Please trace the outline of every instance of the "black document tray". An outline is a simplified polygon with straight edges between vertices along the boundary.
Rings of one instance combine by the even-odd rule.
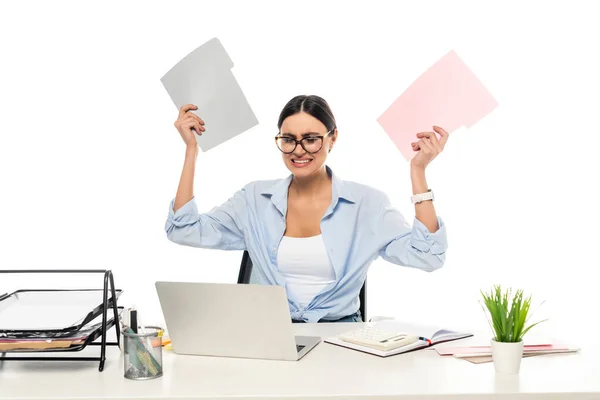
[[[106,346],[120,346],[120,331],[119,310],[123,309],[117,305],[117,300],[123,291],[115,288],[112,270],[87,270],[83,269],[71,270],[52,269],[44,270],[35,269],[13,270],[0,270],[0,275],[11,274],[103,274],[103,289],[56,289],[18,290],[9,294],[0,294],[0,338],[24,340],[40,339],[45,336],[54,337],[63,335],[85,335],[85,340],[65,348],[26,349],[0,350],[0,363],[7,361],[99,361],[98,371],[103,371],[106,358]],[[100,354],[96,356],[43,355],[42,353],[77,352],[89,345],[100,347]],[[113,326],[116,334],[116,342],[107,342],[107,330]],[[78,294],[85,297],[79,297],[80,303],[75,302]],[[28,353],[23,356],[14,355],[16,353]],[[96,317],[101,321],[96,324]],[[40,312],[40,308],[48,313]],[[111,310],[112,318],[108,317]]]

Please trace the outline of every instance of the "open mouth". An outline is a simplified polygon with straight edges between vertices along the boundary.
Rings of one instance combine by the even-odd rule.
[[[312,163],[313,160],[311,159],[291,159],[292,163],[295,167],[299,167],[300,168],[305,167]]]

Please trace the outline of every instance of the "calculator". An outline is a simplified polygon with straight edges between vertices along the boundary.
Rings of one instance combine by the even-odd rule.
[[[418,336],[411,335],[401,332],[383,330],[374,326],[369,326],[345,333],[339,336],[339,339],[347,342],[369,347],[380,350],[386,351],[396,349],[413,343],[419,340]]]

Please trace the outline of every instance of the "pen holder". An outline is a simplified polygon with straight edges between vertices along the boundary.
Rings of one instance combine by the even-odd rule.
[[[162,338],[163,328],[152,326],[148,326],[136,333],[129,327],[123,328],[123,346],[124,368],[124,377],[128,379],[137,380],[145,380],[157,378],[163,376],[162,353]]]

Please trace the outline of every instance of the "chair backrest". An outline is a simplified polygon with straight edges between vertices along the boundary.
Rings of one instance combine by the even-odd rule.
[[[255,279],[253,279],[252,268],[253,270],[253,264],[248,252],[249,251],[244,251],[239,271],[237,284],[260,283]],[[366,322],[367,321],[366,308],[366,279],[360,291],[359,295],[360,305],[359,309],[362,316],[363,321]]]

